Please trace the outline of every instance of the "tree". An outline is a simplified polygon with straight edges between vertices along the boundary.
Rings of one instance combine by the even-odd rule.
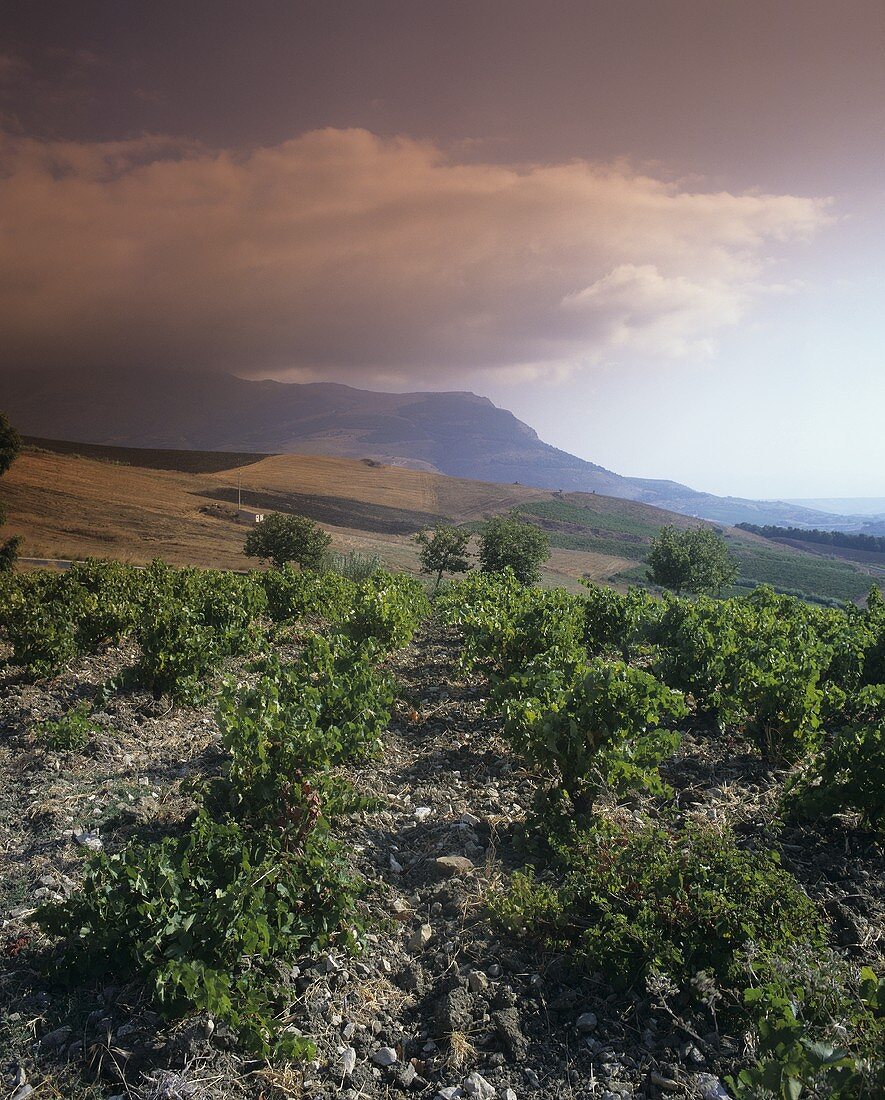
[[[21,449],[21,439],[18,433],[10,424],[5,414],[0,413],[0,476],[6,473]],[[21,539],[17,536],[0,543],[0,572],[5,572],[11,570],[15,560]],[[0,527],[5,522],[6,516],[5,509],[0,505]]]
[[[431,530],[425,529],[416,534],[414,541],[421,547],[420,553],[421,571],[436,576],[435,590],[439,588],[443,573],[462,573],[467,571],[470,566],[467,548],[471,533],[451,525],[439,524]]]
[[[649,568],[647,576],[654,583],[673,589],[678,597],[684,589],[696,593],[719,593],[723,587],[732,583],[738,574],[738,567],[731,558],[724,540],[711,527],[701,527],[680,532],[671,525],[662,527],[652,546],[647,562]]]
[[[271,561],[277,568],[281,568],[288,562],[294,562],[304,569],[316,569],[321,565],[331,542],[331,537],[306,517],[280,513],[272,513],[248,532],[244,546],[244,553],[248,556]]]
[[[508,517],[496,516],[485,522],[480,534],[479,556],[482,572],[501,572],[509,567],[521,583],[528,584],[536,583],[540,577],[540,566],[550,555],[549,537],[543,530],[519,519],[517,512],[512,512]]]

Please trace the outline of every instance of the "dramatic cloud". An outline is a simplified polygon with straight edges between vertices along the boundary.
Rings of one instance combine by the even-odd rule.
[[[3,364],[191,365],[258,373],[299,373],[306,377],[352,372],[358,381],[439,380],[482,369],[562,370],[628,349],[653,359],[708,353],[719,331],[739,321],[766,285],[766,270],[784,242],[813,235],[827,220],[825,201],[786,195],[703,193],[616,164],[570,163],[516,166],[455,162],[431,144],[406,139],[382,140],[364,130],[322,130],[270,147],[240,153],[155,137],[103,145],[10,138],[0,143],[0,324]]]

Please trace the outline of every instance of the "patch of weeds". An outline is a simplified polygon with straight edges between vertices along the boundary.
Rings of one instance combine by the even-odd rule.
[[[698,971],[709,971],[723,988],[737,995],[749,982],[742,954],[750,943],[757,947],[757,972],[764,969],[766,958],[794,950],[797,945],[823,944],[823,928],[814,905],[773,853],[741,851],[731,834],[696,824],[672,830],[647,824],[629,829],[601,821],[565,841],[550,838],[554,854],[550,870],[540,875],[531,869],[514,873],[506,890],[491,900],[493,915],[503,927],[571,959],[574,964],[589,971],[601,971],[622,988],[656,970],[667,973],[685,986]]]
[[[81,702],[58,719],[44,721],[36,727],[37,736],[46,747],[53,751],[69,751],[82,749],[87,745],[90,739],[100,729],[92,719],[92,709],[88,703]]]

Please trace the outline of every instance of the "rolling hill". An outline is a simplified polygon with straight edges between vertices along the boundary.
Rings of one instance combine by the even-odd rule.
[[[853,520],[782,502],[758,501],[702,493],[672,481],[624,477],[543,442],[532,428],[486,398],[465,392],[379,393],[331,383],[303,384],[248,380],[214,372],[157,370],[143,373],[100,371],[62,372],[32,371],[3,374],[0,405],[20,431],[28,435],[109,445],[188,450],[312,454],[375,459],[387,464],[492,482],[521,484],[539,488],[606,494],[725,524],[748,523],[849,528]]]
[[[309,515],[332,533],[334,550],[375,555],[394,569],[418,570],[417,553],[411,536],[423,526],[442,520],[477,525],[487,515],[513,510],[547,530],[553,549],[544,580],[573,589],[583,577],[620,586],[644,580],[644,558],[661,525],[695,526],[699,521],[638,502],[589,493],[565,493],[520,485],[478,481],[362,460],[312,455],[146,450],[46,441],[29,444],[3,479],[2,492],[10,517],[4,532],[23,536],[23,555],[33,558],[114,557],[142,564],[158,555],[174,563],[245,569],[250,563],[241,555],[245,529],[231,519],[239,493],[243,506]],[[776,545],[751,533],[726,528],[724,534],[741,567],[740,587],[745,590],[762,581],[818,599],[862,599],[874,580],[863,565],[828,559],[798,548]]]

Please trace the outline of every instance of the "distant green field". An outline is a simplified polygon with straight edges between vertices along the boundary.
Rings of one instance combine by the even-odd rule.
[[[760,583],[770,584],[777,589],[820,601],[839,600],[856,600],[865,596],[875,579],[849,563],[794,551],[774,544],[766,545],[730,532],[726,537],[732,555],[738,564],[740,572],[735,592],[744,592]],[[624,511],[607,510],[602,512],[563,501],[546,501],[525,505],[519,509],[524,515],[536,517],[546,529],[553,547],[588,551],[626,558],[637,562],[637,566],[623,572],[619,579],[639,584],[645,580],[644,562],[652,539],[658,534],[660,526],[642,515],[631,514],[630,502],[624,502]]]

